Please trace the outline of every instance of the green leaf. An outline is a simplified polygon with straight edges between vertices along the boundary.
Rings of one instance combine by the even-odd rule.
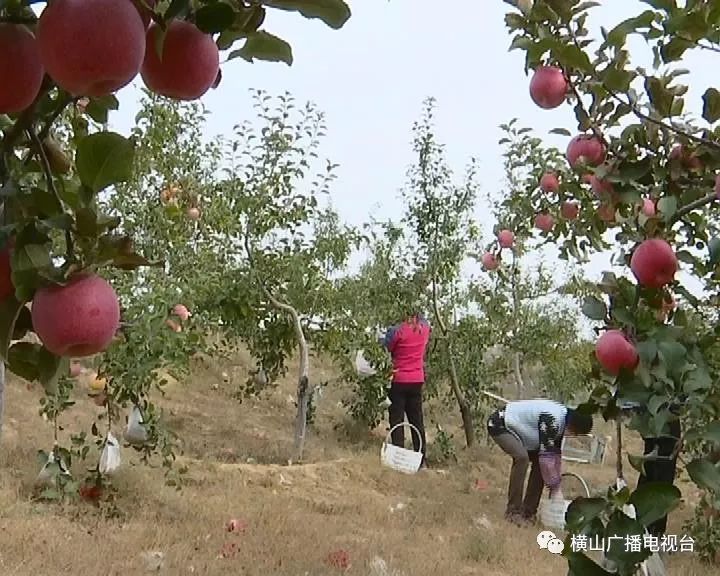
[[[674,215],[677,211],[678,207],[678,202],[676,196],[664,196],[658,200],[657,204],[657,208],[662,214],[666,222],[670,220]]]
[[[630,552],[625,550],[625,544],[628,536],[639,537],[641,542],[644,534],[644,526],[637,520],[633,519],[626,515],[621,510],[616,510],[611,516],[606,527],[606,545],[608,549],[606,555],[607,557],[618,564],[620,568],[619,573],[629,573],[628,568],[632,565],[643,561],[651,554],[648,548],[641,548],[641,552]]]
[[[635,506],[637,519],[642,525],[646,526],[661,518],[666,515],[671,511],[679,504],[681,497],[681,491],[676,487],[669,483],[658,483],[654,482],[644,484],[638,487],[631,495],[629,502]]]
[[[693,442],[698,440],[702,440],[716,445],[720,445],[720,421],[713,421],[703,428],[690,430],[686,434],[684,439],[688,442]]]
[[[720,494],[720,470],[717,465],[705,458],[700,458],[694,460],[687,465],[686,469],[691,478],[696,484],[702,488],[710,490],[716,494]]]
[[[569,130],[562,128],[554,128],[549,131],[549,133],[554,134],[556,134],[566,136],[572,136],[571,132]]]
[[[720,91],[714,88],[710,88],[702,95],[703,103],[703,110],[702,115],[705,120],[712,124],[720,119]]]
[[[47,393],[52,394],[56,392],[58,380],[63,374],[67,374],[69,370],[70,362],[69,358],[64,358],[58,357],[53,354],[44,347],[41,347],[38,354],[38,366],[39,374],[38,379]]]
[[[264,0],[263,5],[287,11],[296,11],[305,17],[311,19],[319,19],[333,29],[339,29],[343,27],[351,15],[350,7],[342,0]]]
[[[593,296],[586,296],[583,302],[582,311],[585,316],[593,320],[600,321],[606,318],[607,314],[607,308],[604,302]]]
[[[41,347],[40,345],[28,342],[17,342],[12,345],[8,351],[7,360],[8,369],[18,376],[30,382],[37,380],[40,374],[38,364],[38,351]]]
[[[108,122],[109,112],[111,110],[118,110],[119,106],[119,102],[113,94],[97,98],[95,97],[91,98],[86,109],[86,113],[95,121],[101,124],[104,124]]]
[[[8,348],[11,342],[15,324],[24,305],[16,299],[14,295],[11,295],[0,303],[0,358],[7,358]]]
[[[214,34],[219,33],[229,28],[233,25],[235,18],[235,13],[233,7],[224,2],[216,2],[204,5],[196,12],[195,19],[195,23],[198,29],[208,34]]]
[[[645,89],[655,110],[663,117],[667,117],[671,115],[672,107],[674,96],[663,84],[658,78],[652,77],[648,77],[645,81]]]
[[[135,148],[131,141],[114,132],[98,132],[87,136],[80,141],[77,152],[76,163],[78,174],[82,183],[96,193],[111,185],[129,180],[132,175]]]
[[[663,341],[658,343],[659,354],[670,371],[674,371],[677,370],[685,365],[687,360],[687,350],[683,345],[678,342],[672,341]]]
[[[713,267],[717,265],[720,261],[720,238],[715,237],[710,240],[708,244],[709,258],[709,265]]]
[[[590,498],[580,497],[571,502],[566,513],[566,522],[569,531],[579,533],[603,512],[607,504],[605,500],[601,498]]]
[[[680,60],[686,51],[693,46],[693,43],[682,37],[677,36],[672,38],[669,42],[661,47],[660,54],[664,63],[668,63]]]
[[[292,48],[286,41],[265,31],[259,31],[249,35],[243,47],[230,53],[229,58],[241,57],[249,62],[253,62],[255,59],[273,62],[284,62],[290,66],[293,62]]]
[[[164,18],[166,22],[168,22],[173,19],[177,17],[185,14],[188,10],[190,6],[190,0],[172,0],[170,4],[164,14]]]
[[[653,363],[657,355],[658,350],[655,341],[651,340],[642,341],[637,344],[636,348],[640,357],[643,361],[645,363],[649,365]]]
[[[627,35],[633,33],[642,28],[648,28],[653,21],[656,14],[652,11],[648,10],[637,16],[626,20],[613,27],[607,35],[607,43],[618,48],[622,46],[625,42]]]

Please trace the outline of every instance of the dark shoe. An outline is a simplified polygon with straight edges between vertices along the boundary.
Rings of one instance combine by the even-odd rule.
[[[517,526],[523,526],[523,519],[521,514],[515,513],[506,513],[505,516],[506,521]]]

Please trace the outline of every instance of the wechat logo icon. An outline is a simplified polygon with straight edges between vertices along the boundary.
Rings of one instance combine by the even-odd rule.
[[[562,553],[564,548],[564,544],[562,540],[558,539],[554,533],[546,530],[539,533],[536,539],[538,546],[542,549],[547,549],[551,554],[558,555]]]

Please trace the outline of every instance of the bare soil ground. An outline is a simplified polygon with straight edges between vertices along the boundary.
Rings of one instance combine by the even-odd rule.
[[[138,575],[158,570],[161,574],[318,576],[342,572],[327,561],[332,552],[345,551],[350,564],[347,574],[382,576],[456,574],[506,576],[547,576],[567,573],[566,561],[538,548],[535,537],[541,528],[515,528],[502,521],[509,461],[499,450],[481,445],[471,450],[463,449],[456,417],[430,406],[428,420],[437,419],[456,436],[458,461],[408,477],[381,467],[378,457],[385,426],[374,432],[347,434],[341,406],[342,390],[329,385],[318,404],[316,422],[311,431],[305,465],[286,466],[292,445],[292,377],[258,400],[239,403],[232,398],[233,386],[199,366],[189,381],[171,384],[162,403],[170,425],[183,439],[184,453],[180,461],[189,465],[188,483],[181,492],[163,484],[162,470],[140,466],[133,450],[123,449],[124,465],[115,478],[119,493],[116,517],[83,501],[62,506],[32,501],[30,494],[38,468],[36,452],[52,446],[52,429],[37,415],[40,390],[15,379],[8,383],[5,426],[0,454],[0,572],[3,576]],[[98,408],[86,397],[86,389],[76,391],[78,403],[66,417],[67,430],[87,429]],[[566,467],[580,472],[595,488],[604,488],[615,479],[613,450],[604,466],[580,464]],[[669,558],[668,573],[674,576],[717,575],[717,568],[704,567],[687,552]],[[685,503],[671,517],[669,533],[683,535],[682,522],[689,515],[697,495],[682,481]],[[238,519],[245,529],[229,534],[224,526],[230,518]],[[331,371],[316,367],[315,380],[332,379]],[[233,369],[235,379],[245,376],[242,358]],[[430,440],[435,425],[428,421]]]

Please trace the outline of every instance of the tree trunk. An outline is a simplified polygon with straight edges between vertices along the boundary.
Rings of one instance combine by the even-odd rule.
[[[4,402],[5,380],[5,365],[3,361],[0,361],[0,446],[2,439],[3,418],[4,412]]]
[[[297,400],[297,412],[295,426],[295,438],[294,449],[295,461],[302,461],[306,436],[307,424],[307,417],[310,394],[309,379],[309,356],[307,343],[297,314],[293,314],[293,318],[297,335],[300,354],[300,360],[298,377]]]
[[[447,349],[451,388],[458,404],[461,415],[466,440],[466,444],[469,448],[474,444],[475,436],[472,415],[469,405],[461,389],[456,367],[454,351],[448,328],[441,315],[438,304],[437,289],[437,284],[433,279],[432,286],[432,302],[434,314],[441,333],[443,337],[447,342]]]
[[[520,352],[515,352],[513,359],[513,365],[514,375],[518,392],[518,397],[522,397],[522,392],[524,388],[524,384],[522,374],[520,363]]]
[[[472,415],[469,404],[463,394],[459,383],[452,344],[448,343],[448,356],[450,371],[450,377],[451,387],[459,407],[465,435],[467,448],[473,446],[475,439],[475,433]]]

